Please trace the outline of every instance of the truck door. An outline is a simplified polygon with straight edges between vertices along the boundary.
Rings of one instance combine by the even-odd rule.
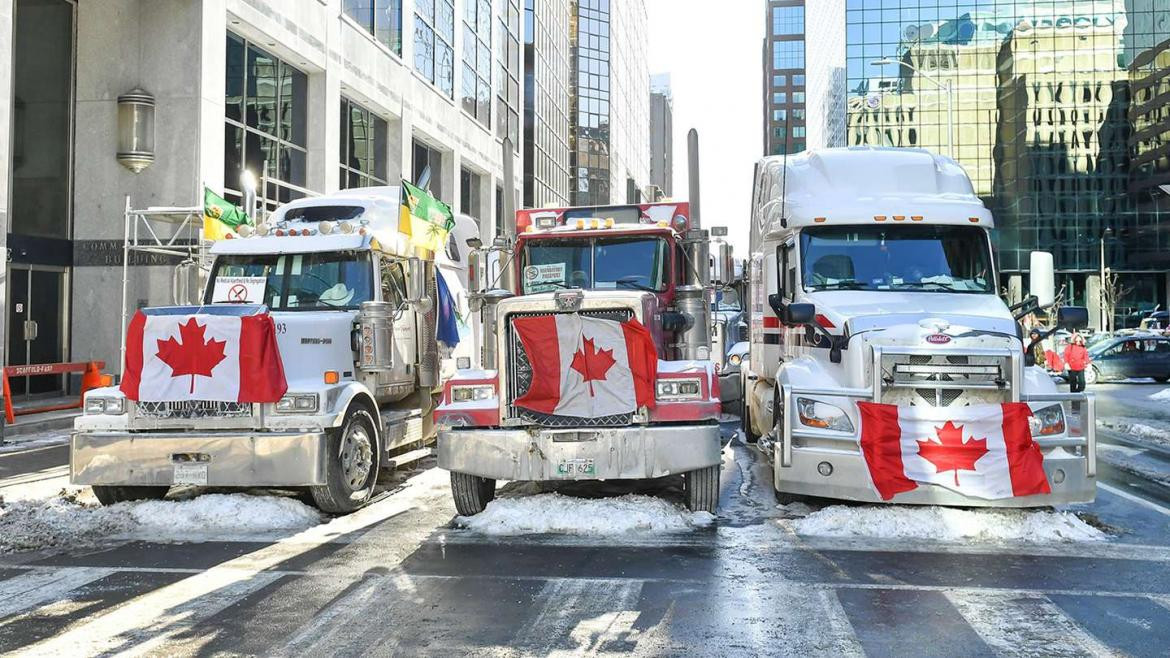
[[[417,362],[415,314],[406,304],[407,289],[406,284],[406,269],[403,261],[382,256],[380,260],[383,299],[393,304],[398,311],[393,324],[393,347],[394,359],[389,380],[394,383],[413,381],[414,375],[414,366]]]

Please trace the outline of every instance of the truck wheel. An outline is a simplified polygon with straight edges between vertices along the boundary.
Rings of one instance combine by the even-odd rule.
[[[750,405],[748,399],[748,395],[745,389],[741,403],[741,427],[745,442],[750,444],[758,442],[759,436],[755,432],[752,426],[750,414]]]
[[[123,502],[146,500],[162,500],[169,490],[170,486],[115,486],[95,485],[91,487],[95,496],[103,506],[108,506]]]
[[[482,512],[494,498],[495,492],[495,480],[463,473],[451,472],[450,476],[452,493],[457,511],[462,516],[471,516]]]
[[[686,495],[687,507],[694,512],[703,512],[716,513],[718,506],[720,491],[720,464],[684,473],[684,490]]]
[[[329,431],[327,438],[326,484],[311,486],[309,490],[316,507],[325,512],[335,514],[349,513],[362,507],[371,497],[376,484],[380,460],[380,452],[375,423],[369,412],[363,407],[354,407],[349,412],[340,430]]]

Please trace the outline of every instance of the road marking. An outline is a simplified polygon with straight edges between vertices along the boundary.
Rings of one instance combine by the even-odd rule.
[[[1098,482],[1097,486],[1102,489],[1126,499],[1146,507],[1166,516],[1170,516],[1170,509],[1164,507],[1147,499],[1140,497],[1106,483]]]
[[[64,598],[71,591],[116,572],[112,569],[87,567],[34,571],[0,581],[0,620],[29,609]]]
[[[587,650],[596,651],[607,641],[615,640],[630,620],[620,617],[620,613],[636,610],[642,587],[642,581],[629,579],[553,578],[548,580],[530,607],[538,613],[519,629],[511,644],[523,652],[535,655],[549,655],[555,651],[565,651],[560,645],[568,637],[575,643],[566,655],[577,655]]]
[[[1098,641],[1048,599],[1043,597],[1022,597],[1018,595],[993,592],[951,591],[945,594],[981,639],[1001,655],[1014,656],[1079,656],[1086,655],[1097,656],[1112,655],[1116,653]]]

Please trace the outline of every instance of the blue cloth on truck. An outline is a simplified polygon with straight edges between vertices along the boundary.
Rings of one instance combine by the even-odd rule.
[[[438,341],[450,347],[455,347],[459,341],[459,336],[455,301],[440,271],[436,268],[435,273],[436,277],[438,301],[437,336]]]

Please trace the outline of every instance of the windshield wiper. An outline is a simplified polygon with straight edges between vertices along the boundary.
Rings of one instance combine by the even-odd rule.
[[[619,285],[625,285],[638,290],[653,292],[659,292],[655,289],[635,281],[638,277],[635,275],[621,278],[614,282]]]
[[[809,287],[813,290],[831,290],[836,289],[855,290],[868,289],[869,285],[863,282],[852,280],[845,280],[836,282],[821,284],[817,284]]]
[[[951,283],[936,281],[922,281],[918,282],[905,282],[896,285],[899,287],[906,287],[922,289],[928,286],[937,286],[943,290],[952,291],[960,290]]]

